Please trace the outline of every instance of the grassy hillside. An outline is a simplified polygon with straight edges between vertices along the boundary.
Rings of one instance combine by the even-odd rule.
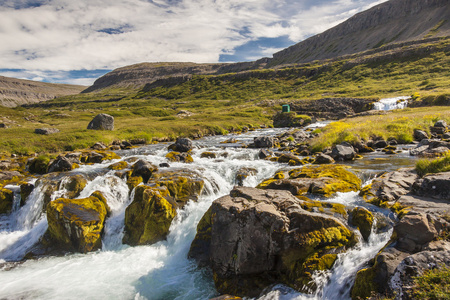
[[[12,109],[0,107],[0,123],[5,123],[9,128],[1,128],[0,152],[26,154],[37,152],[70,150],[88,147],[98,141],[109,143],[116,139],[144,138],[148,141],[167,137],[173,139],[178,136],[199,136],[210,133],[219,134],[246,126],[270,125],[273,114],[281,109],[281,104],[309,99],[317,99],[325,97],[380,97],[412,95],[417,99],[440,99],[437,95],[450,94],[449,40],[445,39],[436,43],[413,48],[399,52],[350,57],[335,61],[317,62],[278,69],[259,70],[213,76],[209,75],[194,75],[191,80],[177,85],[164,85],[151,89],[138,90],[123,88],[104,90],[98,93],[88,93],[62,97],[34,105]],[[89,122],[97,113],[107,113],[115,116],[115,130],[111,132],[99,132],[85,129]],[[48,136],[41,136],[34,133],[35,128],[56,127],[62,132]],[[426,113],[431,114],[448,112],[447,107],[440,107]],[[186,110],[194,114],[186,118],[176,114],[182,110]],[[407,114],[416,115],[416,109],[411,109]]]

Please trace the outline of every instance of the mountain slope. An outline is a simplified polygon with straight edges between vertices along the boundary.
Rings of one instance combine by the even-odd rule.
[[[270,67],[284,64],[303,63],[315,60],[328,59],[376,48],[385,45],[446,36],[450,36],[450,5],[448,0],[392,0],[376,6],[368,10],[355,15],[346,21],[324,32],[274,54],[268,65]]]
[[[0,76],[0,105],[7,107],[15,107],[24,104],[30,104],[53,99],[60,96],[71,95],[80,93],[80,92],[87,87],[82,86],[63,84],[56,84],[32,81]]]

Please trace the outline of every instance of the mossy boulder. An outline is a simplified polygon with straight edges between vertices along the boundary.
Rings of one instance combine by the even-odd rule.
[[[108,169],[113,170],[117,170],[115,171],[122,170],[128,167],[128,163],[125,161],[119,161],[119,162],[112,164],[109,166],[108,165]]]
[[[217,155],[215,154],[217,153],[211,152],[206,151],[206,152],[201,153],[200,157],[202,158],[206,158],[215,159]]]
[[[312,273],[317,270],[326,270],[332,267],[337,254],[356,244],[354,233],[336,218],[306,211],[301,207],[303,201],[295,197],[287,191],[265,190],[237,186],[230,194],[214,201],[211,207],[201,220],[197,228],[197,233],[188,255],[197,261],[199,265],[211,267],[216,287],[219,292],[240,296],[257,297],[266,287],[276,283],[282,283],[299,290],[309,287],[313,290],[314,286],[309,285]]]
[[[130,191],[131,191],[140,184],[144,182],[143,181],[142,177],[138,176],[129,176],[127,179],[127,185]]]
[[[50,157],[42,155],[34,159],[33,159],[29,165],[29,171],[30,173],[45,174],[47,173],[48,167],[50,163]]]
[[[165,239],[169,232],[170,225],[176,214],[176,204],[170,199],[169,190],[165,187],[153,187],[145,185],[136,186],[134,201],[127,207],[125,214],[125,234],[123,238],[123,243],[131,245],[141,245],[152,244]]]
[[[181,169],[165,170],[159,171],[154,173],[148,184],[158,186],[163,186],[167,187],[170,195],[177,203],[178,207],[183,207],[187,201],[192,200],[196,201],[201,194],[203,190],[204,186],[204,180],[194,172],[187,169]]]
[[[362,236],[365,241],[368,241],[369,237],[371,233],[372,227],[374,221],[374,217],[372,213],[366,209],[362,207],[355,207],[351,212],[351,223],[358,228]]]
[[[23,206],[25,203],[27,199],[34,189],[35,187],[33,184],[24,182],[20,186],[20,191],[21,199],[20,206]]]
[[[341,192],[358,191],[361,187],[361,180],[345,166],[339,165],[316,165],[312,166],[307,166],[289,171],[289,177],[284,179],[276,179],[275,177],[265,180],[256,187],[263,189],[269,189],[288,190],[295,195],[303,195],[307,193],[322,195],[322,196],[329,197],[333,195],[337,192]]]
[[[376,274],[377,271],[375,267],[370,267],[358,271],[356,275],[355,282],[353,287],[351,291],[351,295],[352,299],[366,299],[372,296],[372,293],[378,292],[379,288],[378,284],[375,280]]]
[[[66,190],[65,196],[72,199],[78,197],[83,189],[85,188],[88,182],[88,181],[83,175],[79,174],[75,175],[74,175],[67,178],[63,178],[59,183],[59,187]]]
[[[134,164],[132,168],[132,172],[131,176],[134,177],[139,176],[143,178],[144,183],[148,181],[152,175],[152,173],[158,170],[158,168],[149,162],[141,159]]]
[[[167,160],[168,160],[171,162],[180,162],[189,163],[193,162],[193,158],[192,157],[189,153],[184,152],[182,153],[173,151],[171,152],[170,152],[165,156]]]
[[[101,248],[101,236],[105,220],[108,212],[106,201],[101,192],[94,192],[90,197],[81,199],[72,199],[60,198],[50,202],[47,206],[47,211],[48,229],[46,235],[52,241],[52,245],[56,248],[67,251],[71,251],[84,253],[94,251]]]
[[[3,214],[10,213],[13,207],[14,195],[13,191],[12,191],[8,189],[0,188],[0,214]]]

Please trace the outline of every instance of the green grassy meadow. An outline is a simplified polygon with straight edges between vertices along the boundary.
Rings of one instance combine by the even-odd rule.
[[[0,153],[25,155],[35,153],[68,151],[89,147],[99,141],[109,144],[115,140],[142,138],[147,140],[174,139],[179,136],[198,137],[207,134],[224,134],[231,131],[239,131],[243,126],[258,127],[263,124],[271,126],[273,114],[281,110],[281,104],[327,97],[365,97],[378,98],[413,95],[416,102],[422,102],[428,105],[444,105],[450,94],[450,55],[447,49],[450,41],[444,40],[434,45],[434,52],[418,55],[400,56],[382,60],[370,59],[357,62],[350,58],[335,61],[317,62],[274,69],[254,70],[236,74],[212,75],[194,75],[191,80],[175,86],[165,86],[149,89],[113,88],[99,92],[62,97],[33,106],[12,108],[0,107],[0,122],[5,122],[10,128],[0,129]],[[337,142],[376,135],[396,138],[400,141],[410,142],[413,128],[427,129],[433,120],[440,118],[450,121],[450,111],[447,106],[408,109],[383,116],[364,117],[342,121],[325,129],[318,139],[312,143],[316,151]],[[89,121],[98,113],[106,113],[115,117],[115,131],[86,130]],[[46,136],[34,134],[35,128],[53,127],[59,129],[59,133]],[[182,110],[192,112],[192,116],[182,117],[176,114]]]

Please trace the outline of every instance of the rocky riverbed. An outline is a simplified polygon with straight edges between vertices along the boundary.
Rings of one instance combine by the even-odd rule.
[[[448,125],[437,122],[434,137],[415,134],[420,141],[410,146],[395,145],[393,141],[374,140],[356,144],[344,143],[313,156],[307,145],[312,130],[265,129],[240,135],[211,137],[198,140],[180,139],[174,144],[163,143],[137,147],[128,142],[121,142],[111,146],[95,145],[89,150],[62,154],[55,158],[44,157],[3,159],[1,163],[0,218],[2,267],[0,278],[7,288],[0,292],[2,297],[68,298],[75,294],[87,297],[107,297],[113,291],[120,291],[122,297],[204,299],[226,294],[255,297],[279,297],[281,289],[293,297],[305,297],[326,298],[333,289],[334,297],[347,298],[368,297],[373,292],[383,294],[395,293],[405,299],[411,296],[412,278],[430,268],[450,265],[448,233],[450,206],[450,172],[420,176],[412,168],[415,155],[428,156],[446,152],[450,148],[445,136]],[[73,270],[79,263],[92,265],[83,267],[84,273]],[[389,160],[389,167],[382,167],[380,156]],[[87,273],[96,278],[92,283],[84,281]],[[339,272],[345,273],[340,283],[334,279]],[[43,278],[34,279],[37,269]],[[44,287],[37,284],[46,277]],[[102,272],[113,273],[101,278]]]

